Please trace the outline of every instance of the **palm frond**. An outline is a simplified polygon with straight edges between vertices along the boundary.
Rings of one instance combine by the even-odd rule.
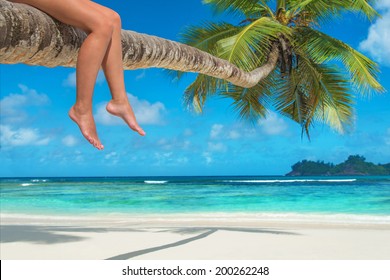
[[[365,0],[303,0],[305,1],[297,0],[288,0],[289,7],[295,13],[299,13],[305,11],[309,13],[314,20],[318,21],[327,22],[335,16],[340,16],[342,12],[349,11],[362,14],[366,16],[371,20],[379,15],[371,5]]]
[[[377,76],[379,72],[378,65],[368,58],[345,43],[327,35],[319,31],[304,27],[294,29],[294,38],[298,46],[306,52],[315,63],[320,64],[329,62],[333,60],[342,62],[349,73],[352,83],[361,94],[366,95],[372,93],[372,91],[379,92],[383,92],[384,89],[377,80]]]
[[[274,105],[277,111],[300,124],[302,127],[302,132],[307,134],[308,138],[310,127],[316,122],[324,123],[342,134],[353,123],[353,96],[350,91],[349,86],[349,79],[344,76],[339,69],[324,64],[320,65],[313,62],[298,51],[299,55],[299,63],[298,67],[293,69],[292,73],[286,78],[279,81],[279,87],[275,96],[275,101]]]
[[[291,32],[290,28],[282,25],[276,21],[263,17],[242,28],[240,32],[235,35],[219,41],[217,52],[218,56],[229,61],[230,62],[247,71],[253,70],[267,58],[272,42],[278,38],[281,33],[288,37],[290,36]]]
[[[316,65],[322,77],[320,84],[320,91],[318,92],[319,98],[323,103],[319,110],[317,109],[315,113],[315,117],[320,120],[323,121],[338,132],[343,133],[353,124],[354,109],[354,98],[349,89],[349,79],[340,73],[340,72],[337,68],[323,65]]]
[[[306,17],[310,17],[310,21],[315,23],[322,22],[327,22],[333,19],[332,17],[339,15],[340,6],[344,0],[306,0],[302,1],[296,0],[290,0],[288,4],[289,4],[289,8],[294,16],[296,16],[305,13]]]
[[[301,73],[294,68],[287,77],[283,79],[278,79],[278,85],[275,89],[274,99],[274,106],[276,111],[296,122],[300,124],[303,129],[310,118],[310,93],[313,87],[313,85],[309,82],[314,80],[309,79],[305,81],[301,77],[303,73]]]
[[[256,15],[263,15],[272,16],[273,13],[266,3],[269,1],[261,0],[207,0],[203,0],[203,3],[212,5],[213,8],[216,13],[222,13],[226,12],[235,15],[243,15],[246,17],[250,17]]]
[[[274,12],[272,10],[268,5],[259,4],[248,10],[247,9],[243,9],[242,11],[244,15],[247,19],[256,19],[262,17],[267,17],[274,18],[275,16]]]
[[[167,69],[163,69],[163,71],[166,75],[172,79],[172,82],[176,82],[180,80],[185,74],[187,74],[188,73],[176,70]]]
[[[180,35],[180,41],[185,44],[192,46],[199,49],[210,53],[216,56],[216,46],[218,41],[222,39],[233,35],[239,32],[240,28],[225,22],[217,23],[205,22],[199,26],[190,26],[185,29]],[[174,80],[180,80],[186,73],[180,71],[174,70],[165,69],[164,72]]]
[[[240,28],[225,22],[219,23],[206,22],[198,26],[190,26],[185,29],[180,35],[180,41],[188,45],[195,47],[204,51],[212,52],[216,47],[218,41],[227,37],[233,36],[239,32]]]
[[[222,80],[202,74],[198,74],[194,82],[187,87],[184,94],[184,98],[183,102],[188,109],[194,109],[195,112],[200,113],[202,112],[206,100],[209,95],[212,95],[217,93],[222,84],[226,84],[226,82]]]
[[[273,92],[273,88],[275,87],[275,81],[276,77],[275,73],[272,73],[260,83],[255,86],[251,88],[243,88],[230,84],[218,93],[224,97],[234,99],[232,104],[233,110],[237,112],[240,117],[245,120],[248,120],[254,123],[256,121],[260,118],[264,118],[266,116],[268,109],[270,109],[272,104],[271,100]]]
[[[348,6],[348,3],[344,8],[351,11],[359,13],[361,13],[366,16],[370,20],[372,20],[380,15],[372,6],[369,2],[371,1],[363,0],[351,0],[345,2],[350,2]]]

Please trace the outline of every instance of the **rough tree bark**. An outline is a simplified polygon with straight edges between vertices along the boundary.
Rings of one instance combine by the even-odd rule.
[[[27,5],[8,2],[4,0],[0,0],[0,64],[13,64],[20,63],[53,67],[60,66],[75,67],[78,51],[87,34],[81,30],[64,24],[54,19],[37,9]],[[278,60],[279,52],[277,46],[273,47],[265,64],[251,72],[243,71],[227,61],[218,58],[192,47],[176,42],[144,34],[122,30],[123,61],[124,69],[134,69],[154,67],[178,70],[185,72],[197,72],[225,80],[242,87],[252,87],[274,70]]]

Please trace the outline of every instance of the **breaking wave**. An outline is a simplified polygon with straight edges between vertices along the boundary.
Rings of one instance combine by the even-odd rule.
[[[145,180],[144,183],[147,184],[165,184],[169,181],[157,180]]]

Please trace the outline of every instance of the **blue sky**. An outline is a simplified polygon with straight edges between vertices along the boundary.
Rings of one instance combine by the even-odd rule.
[[[182,103],[182,94],[193,78],[192,74],[178,83],[173,83],[166,73],[158,69],[125,71],[126,88],[139,121],[147,133],[146,137],[140,137],[123,125],[108,117],[102,109],[110,97],[108,87],[103,75],[99,75],[95,89],[94,108],[99,136],[105,147],[105,151],[98,151],[84,140],[77,127],[66,115],[75,98],[75,69],[59,67],[51,68],[21,65],[0,65],[1,121],[0,177],[25,176],[141,176],[188,175],[269,175],[284,174],[290,171],[290,166],[300,160],[305,159],[341,162],[350,154],[362,154],[370,161],[380,163],[390,162],[390,94],[376,95],[369,98],[357,98],[355,128],[343,136],[318,123],[312,131],[311,141],[301,137],[300,126],[272,112],[267,119],[252,125],[239,120],[236,113],[231,109],[229,100],[218,98],[210,99],[202,115],[197,115],[187,110]],[[115,1],[101,0],[96,2],[112,8],[121,14],[123,28],[175,40],[186,25],[198,24],[205,20],[220,20],[212,12],[211,8],[202,4],[201,0],[173,1],[150,0],[147,5],[140,1]],[[331,26],[322,27],[327,33],[346,42],[380,63],[381,68],[380,81],[388,92],[390,88],[390,27],[390,0],[380,0],[377,5],[383,17],[373,22],[368,22],[355,15],[348,14]],[[239,20],[228,18],[233,23]]]

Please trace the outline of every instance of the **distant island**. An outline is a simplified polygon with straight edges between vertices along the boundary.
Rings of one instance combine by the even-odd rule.
[[[342,163],[335,165],[332,163],[325,163],[322,161],[315,161],[305,160],[298,162],[292,166],[292,171],[285,175],[287,176],[337,176],[358,175],[362,176],[371,175],[390,175],[390,163],[384,164],[375,164],[370,162],[366,162],[366,158],[362,156],[358,155],[350,155],[347,160]]]

